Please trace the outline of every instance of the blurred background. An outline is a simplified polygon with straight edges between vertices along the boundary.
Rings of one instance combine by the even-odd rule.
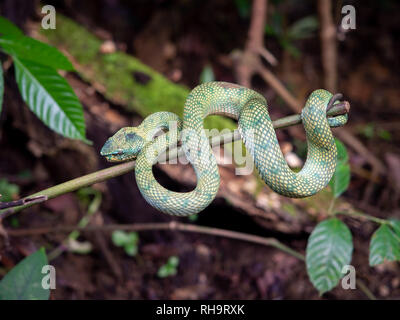
[[[258,91],[266,97],[272,120],[299,112],[311,91],[321,87],[342,94],[351,105],[348,125],[334,130],[334,134],[347,146],[351,171],[350,186],[337,201],[338,207],[355,209],[380,218],[400,217],[399,203],[400,191],[400,76],[399,52],[400,48],[399,2],[392,0],[379,1],[209,0],[153,0],[45,1],[2,0],[0,4],[0,13],[22,28],[27,35],[55,46],[69,58],[78,72],[62,72],[83,105],[88,138],[94,142],[92,146],[59,136],[43,125],[25,105],[18,90],[10,60],[4,55],[2,59],[5,78],[4,105],[0,120],[0,191],[3,201],[15,199],[111,165],[98,154],[106,139],[120,128],[139,124],[144,117],[153,112],[167,110],[182,114],[184,101],[191,88],[203,82],[215,80],[239,83]],[[265,237],[273,237],[304,254],[308,236],[317,222],[327,217],[331,194],[326,190],[308,199],[292,200],[275,194],[254,174],[235,176],[235,165],[225,164],[219,158],[222,183],[217,199],[202,213],[189,219],[169,217],[156,211],[142,199],[131,173],[56,198],[25,210],[2,221],[10,236],[6,242],[0,234],[0,277],[26,255],[44,245],[57,271],[57,289],[52,292],[53,299],[366,299],[362,290],[345,290],[339,287],[321,297],[309,281],[304,264],[292,256],[272,248],[220,237],[175,231],[117,232],[84,232],[71,238],[68,232],[46,233],[45,229],[32,234],[28,230],[78,225],[86,217],[91,225],[150,223],[175,221],[237,231]],[[370,222],[344,218],[352,231],[355,248],[352,263],[356,268],[358,276],[378,298],[400,298],[399,262],[385,263],[374,268],[368,266],[368,242],[376,226]],[[306,154],[305,135],[302,125],[276,131],[282,150],[291,167],[302,167]],[[195,177],[190,165],[157,165],[154,173],[164,186],[177,191],[189,191],[195,186]],[[41,7],[46,4],[54,5],[57,15],[56,29],[43,30]],[[355,29],[346,30],[341,27],[345,4],[355,7]],[[207,122],[207,127],[233,129],[237,124],[214,115]]]

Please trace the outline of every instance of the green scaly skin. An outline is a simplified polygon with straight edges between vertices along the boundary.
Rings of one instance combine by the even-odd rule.
[[[175,114],[168,112],[158,112],[149,116],[137,127],[122,128],[105,143],[100,153],[110,161],[117,162],[136,158],[135,176],[140,192],[151,205],[164,213],[180,216],[185,216],[197,213],[206,208],[214,199],[219,188],[220,180],[217,163],[213,154],[203,127],[203,121],[206,116],[212,114],[222,114],[238,120],[238,127],[247,150],[251,153],[260,176],[271,189],[282,195],[295,198],[311,196],[325,187],[331,179],[336,167],[337,150],[330,127],[343,126],[347,121],[347,114],[330,118],[326,118],[326,109],[332,94],[325,90],[320,89],[313,92],[308,99],[302,111],[302,122],[306,132],[308,150],[307,159],[301,171],[296,173],[289,168],[281,151],[268,111],[267,103],[264,97],[252,90],[235,84],[220,82],[208,82],[197,87],[190,92],[185,104],[183,121]],[[193,191],[182,193],[171,191],[160,185],[153,176],[152,167],[159,155],[169,147],[176,145],[180,139],[186,155],[193,168],[197,178],[197,186]],[[154,134],[161,129],[168,132],[154,139]],[[174,120],[177,125],[177,131],[169,127]]]

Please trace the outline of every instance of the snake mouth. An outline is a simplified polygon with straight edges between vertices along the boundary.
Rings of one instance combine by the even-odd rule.
[[[102,154],[102,156],[104,156],[108,162],[124,162],[128,161],[133,160],[137,157],[133,155],[123,155],[119,153],[112,153],[110,154]]]

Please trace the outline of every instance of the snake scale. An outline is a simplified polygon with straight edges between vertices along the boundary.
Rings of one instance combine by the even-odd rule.
[[[306,132],[307,146],[307,158],[302,170],[296,173],[289,168],[281,151],[268,111],[267,102],[262,95],[252,90],[235,84],[215,81],[199,85],[191,91],[185,102],[183,120],[172,112],[159,112],[149,115],[138,127],[126,127],[121,129],[106,141],[101,151],[108,161],[115,162],[130,160],[136,158],[135,176],[139,190],[148,203],[164,213],[180,216],[185,216],[197,213],[206,208],[214,199],[219,188],[220,180],[217,162],[204,131],[203,121],[206,116],[213,114],[221,114],[238,120],[238,128],[246,148],[252,156],[256,167],[261,177],[270,188],[282,195],[295,198],[311,196],[325,187],[329,182],[336,168],[337,154],[335,142],[330,128],[344,125],[347,121],[347,114],[328,118],[325,113],[332,94],[325,90],[319,89],[312,92],[302,110],[301,119]],[[169,147],[177,144],[180,139],[187,158],[193,167],[197,178],[197,184],[194,190],[187,192],[176,192],[166,189],[158,183],[153,174],[152,167],[159,155]],[[162,129],[166,133],[154,138],[154,133]],[[178,130],[171,130],[170,125],[175,122]]]

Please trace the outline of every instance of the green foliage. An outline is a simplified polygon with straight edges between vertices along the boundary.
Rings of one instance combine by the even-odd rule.
[[[60,69],[72,71],[74,68],[68,59],[56,48],[31,38],[24,36],[6,35],[1,37],[0,38],[0,46],[2,47],[3,51],[12,56],[15,56],[21,59],[29,60],[56,70]]]
[[[42,248],[24,259],[13,268],[0,282],[0,300],[48,300],[50,294],[49,289],[44,289],[42,286],[42,280],[45,275],[41,273],[43,266],[48,265],[47,257],[44,248]]]
[[[349,158],[346,148],[340,140],[336,139],[335,140],[338,155],[337,156],[337,164],[335,172],[329,184],[332,190],[333,196],[337,198],[344,192],[347,190],[349,185],[351,176],[350,171],[350,167],[348,162]]]
[[[395,219],[391,219],[393,220],[390,220],[390,224],[391,226],[394,230],[396,234],[396,235],[400,237],[400,220]]]
[[[318,28],[318,19],[314,16],[307,16],[298,20],[291,25],[287,28],[284,27],[284,18],[279,12],[275,12],[269,19],[270,23],[265,26],[265,33],[269,36],[274,37],[278,40],[279,44],[293,56],[297,58],[301,53],[293,43],[297,40],[304,39],[312,37]]]
[[[159,269],[157,274],[159,278],[164,278],[176,275],[177,273],[177,268],[179,264],[179,258],[176,256],[170,256],[166,264],[162,265]]]
[[[117,230],[112,233],[112,241],[115,245],[119,247],[123,247],[127,255],[132,256],[136,256],[138,252],[138,248],[139,236],[137,232],[127,232],[119,230]]]
[[[206,65],[202,71],[199,80],[200,84],[213,81],[215,80],[215,76],[211,65]]]
[[[387,261],[400,261],[400,239],[399,230],[400,224],[398,220],[389,225],[385,224],[381,225],[375,232],[371,238],[370,247],[369,262],[370,266],[374,266],[382,263],[386,260]]]
[[[0,27],[3,26],[2,35],[0,38],[0,49],[4,52],[12,56],[14,62],[16,79],[20,91],[24,100],[32,111],[50,128],[56,132],[66,137],[74,139],[79,139],[87,143],[91,143],[86,138],[83,108],[75,94],[65,79],[58,74],[57,70],[73,70],[73,66],[65,56],[57,49],[51,46],[31,38],[24,36],[21,31],[9,21],[0,16]],[[4,87],[0,84],[0,90]]]
[[[358,132],[368,139],[372,139],[376,137],[376,136],[381,139],[386,141],[390,141],[392,140],[392,136],[390,132],[381,128],[377,128],[375,124],[373,123],[369,123],[367,124],[358,126]]]
[[[25,101],[31,110],[49,127],[56,132],[70,138],[83,140],[87,142],[85,135],[85,126],[82,107],[78,99],[69,85],[54,69],[34,62],[14,57],[16,80],[24,101]]]
[[[77,227],[84,228],[89,224],[91,216],[96,213],[99,209],[102,201],[102,193],[98,190],[91,187],[86,187],[78,190],[77,195],[81,205],[86,212],[79,222]],[[92,244],[88,241],[77,241],[81,233],[77,230],[73,230],[68,236],[64,244],[70,252],[81,254],[89,254],[92,250]]]
[[[310,280],[321,295],[325,292],[330,290],[336,286],[343,275],[341,272],[344,265],[350,264],[352,255],[353,248],[351,232],[343,222],[336,218],[332,218],[324,221],[318,224],[311,234],[306,249],[306,260],[307,270]]]
[[[17,197],[19,193],[19,189],[18,185],[13,184],[8,182],[7,180],[3,178],[4,179],[0,179],[0,194],[1,196],[0,201],[5,202],[13,201]]]

